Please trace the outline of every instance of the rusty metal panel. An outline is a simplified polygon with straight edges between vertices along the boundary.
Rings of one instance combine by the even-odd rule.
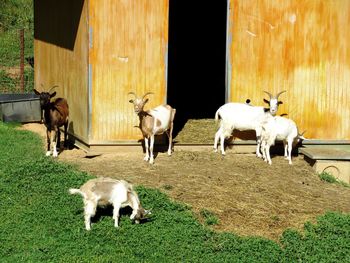
[[[228,97],[229,101],[244,101],[249,97],[255,105],[262,104],[263,95],[262,91],[266,90],[275,93],[282,90],[288,91],[280,97],[285,102],[280,109],[280,113],[287,113],[289,117],[295,120],[301,130],[307,130],[305,136],[310,139],[331,140],[350,140],[350,41],[350,1],[345,0],[331,1],[313,0],[287,1],[271,0],[230,0],[228,35]]]
[[[84,142],[88,143],[88,92],[87,88],[88,74],[88,26],[87,22],[88,8],[88,1],[80,0],[71,1],[67,0],[56,1],[54,0],[36,0],[34,3],[35,27],[34,53],[35,59],[35,87],[39,90],[47,89],[55,85],[59,86],[55,89],[57,92],[57,97],[65,97],[68,101],[70,110],[69,123],[69,132],[73,134]]]
[[[116,0],[91,0],[89,9],[90,31],[90,60],[92,88],[91,143],[109,143],[139,140],[141,136],[140,130],[134,127],[138,122],[138,118],[134,112],[127,93],[131,91],[142,94],[148,91],[155,92],[150,97],[150,103],[145,107],[149,108],[166,102],[166,69],[168,34],[168,0],[140,0],[136,1]]]

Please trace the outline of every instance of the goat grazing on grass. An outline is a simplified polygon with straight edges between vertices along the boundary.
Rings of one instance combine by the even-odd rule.
[[[262,125],[261,138],[261,147],[262,151],[263,159],[271,165],[272,164],[270,154],[270,147],[275,144],[275,140],[283,141],[284,149],[284,156],[289,162],[289,164],[292,164],[291,154],[293,145],[297,144],[300,140],[304,140],[303,134],[299,134],[297,126],[293,120],[284,117],[276,116],[267,118]]]
[[[43,112],[43,117],[44,123],[47,129],[47,149],[46,156],[50,156],[52,152],[53,157],[58,157],[57,147],[60,148],[60,127],[64,125],[64,147],[67,143],[67,133],[69,110],[67,100],[63,98],[57,98],[51,102],[51,98],[53,98],[56,94],[56,92],[50,93],[54,86],[47,92],[40,92],[34,89],[35,94],[39,96],[41,108]]]
[[[141,205],[137,193],[133,189],[132,185],[123,180],[118,180],[106,177],[101,177],[99,178],[89,180],[78,189],[73,188],[69,189],[69,194],[79,194],[83,197],[84,207],[85,226],[87,231],[91,229],[91,219],[96,213],[97,206],[105,206],[110,204],[113,205],[113,218],[115,222],[115,227],[118,227],[119,215],[119,209],[128,206],[132,207],[132,212],[130,219],[135,221],[137,224],[149,214],[150,214],[150,210],[145,210]]]
[[[247,100],[246,103],[227,103],[220,107],[216,112],[215,116],[215,120],[221,119],[220,126],[218,130],[215,135],[214,146],[214,151],[217,152],[217,147],[218,141],[220,138],[221,150],[222,155],[225,155],[224,144],[225,138],[230,137],[234,129],[241,131],[250,130],[256,130],[257,143],[256,154],[259,158],[262,156],[260,152],[260,145],[261,125],[267,115],[274,116],[277,114],[278,106],[283,103],[277,100],[279,96],[286,91],[279,92],[276,96],[274,96],[268,92],[263,91],[269,95],[270,99],[269,101],[265,99],[263,101],[269,104],[269,108],[267,109],[261,106],[254,106],[250,105],[250,100]]]
[[[154,163],[153,148],[155,135],[159,135],[165,132],[167,135],[169,140],[168,155],[171,155],[172,151],[172,141],[173,123],[176,111],[175,109],[168,105],[161,105],[148,111],[144,111],[144,106],[149,100],[146,96],[153,93],[149,92],[145,93],[141,98],[138,98],[134,92],[129,92],[128,95],[130,94],[135,96],[135,98],[128,101],[133,104],[135,113],[139,116],[139,127],[143,135],[145,144],[145,149],[146,153],[144,159],[146,161],[152,164]]]

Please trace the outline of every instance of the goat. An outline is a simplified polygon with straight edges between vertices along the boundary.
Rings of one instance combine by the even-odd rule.
[[[144,97],[150,94],[154,94],[152,92],[148,92],[144,94],[141,98],[138,98],[134,92],[129,92],[128,95],[130,94],[135,96],[135,98],[128,101],[133,104],[135,113],[139,116],[139,127],[142,133],[144,139],[145,145],[145,149],[146,153],[144,159],[145,161],[149,161],[150,165],[154,163],[153,148],[155,135],[159,135],[165,133],[167,134],[169,142],[168,153],[169,157],[172,153],[172,141],[173,123],[176,111],[176,109],[174,109],[169,105],[161,105],[148,111],[144,111],[144,107],[149,99]]]
[[[135,221],[136,224],[140,223],[140,220],[144,219],[146,215],[150,214],[150,210],[145,210],[141,205],[137,193],[133,190],[133,186],[124,180],[118,180],[107,177],[102,177],[89,180],[78,189],[74,188],[69,189],[69,194],[79,194],[83,197],[84,207],[84,214],[86,230],[91,230],[91,219],[96,213],[97,206],[105,206],[109,204],[113,204],[113,212],[114,226],[118,228],[119,212],[120,208],[128,206],[132,207],[132,212],[130,219]]]
[[[60,148],[60,127],[64,125],[64,147],[67,143],[67,133],[68,123],[69,109],[68,104],[66,99],[62,98],[57,98],[51,102],[51,98],[53,98],[56,94],[56,92],[50,93],[52,89],[57,86],[53,86],[48,92],[40,92],[34,89],[34,93],[39,96],[40,100],[41,109],[43,112],[43,121],[47,129],[47,149],[46,156],[50,156],[52,152],[53,157],[57,157],[58,155],[56,147]]]
[[[286,91],[281,91],[275,96],[266,91],[263,91],[269,95],[270,99],[269,101],[265,99],[263,101],[269,104],[269,110],[261,106],[252,106],[249,99],[244,103],[227,103],[222,106],[216,111],[215,118],[216,122],[220,117],[221,119],[220,126],[218,130],[215,135],[214,144],[214,151],[217,152],[217,147],[218,141],[220,138],[221,150],[222,155],[225,155],[224,142],[225,138],[230,137],[234,129],[241,131],[250,130],[256,130],[257,142],[256,155],[260,157],[262,156],[260,152],[260,146],[261,124],[267,115],[275,116],[277,112],[279,105],[283,103],[277,100],[279,96]]]
[[[270,117],[265,120],[262,125],[261,138],[261,147],[262,151],[263,159],[271,165],[272,164],[270,154],[270,149],[271,145],[274,145],[276,140],[282,140],[284,147],[284,156],[289,162],[289,164],[292,164],[291,154],[293,145],[297,144],[300,140],[304,140],[303,133],[299,134],[297,126],[293,120],[284,117],[278,116],[273,116],[275,117]]]

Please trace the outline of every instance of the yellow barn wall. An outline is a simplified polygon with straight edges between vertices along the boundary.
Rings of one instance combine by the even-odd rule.
[[[62,97],[67,98],[70,110],[69,117],[69,132],[87,144],[89,140],[88,131],[88,71],[88,26],[87,22],[88,8],[88,2],[83,0],[72,3],[70,0],[62,0],[58,2],[53,0],[36,0],[34,4],[35,26],[34,54],[35,60],[35,88],[40,91],[47,90],[53,86],[58,85],[55,89],[57,93],[56,97]],[[72,27],[77,27],[75,32]]]
[[[89,62],[91,78],[91,144],[134,142],[142,138],[140,130],[133,126],[138,125],[138,118],[129,102],[128,92],[132,91],[140,95],[148,91],[154,92],[145,108],[153,107],[166,102],[166,70],[168,31],[168,0],[141,0],[137,1],[115,0],[90,0],[89,14],[90,34]]]
[[[263,105],[263,97],[269,98],[261,91],[265,90],[272,93],[287,90],[280,98],[285,103],[280,107],[279,114],[287,113],[289,118],[295,120],[301,131],[306,130],[305,136],[310,139],[333,140],[350,140],[350,41],[350,1],[344,0],[333,1],[309,0],[294,1],[290,0],[281,1],[277,0],[230,0],[228,27],[228,60],[229,64],[228,81],[228,101],[244,101],[249,97],[254,105]]]

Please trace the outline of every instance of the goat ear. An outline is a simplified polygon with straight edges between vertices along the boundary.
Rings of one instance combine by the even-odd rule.
[[[283,102],[282,101],[278,101],[278,105],[283,104]]]
[[[130,99],[129,101],[130,103],[134,103],[134,100]]]
[[[50,93],[50,98],[54,97],[56,95],[56,91],[54,92],[51,94]]]
[[[270,101],[269,101],[265,99],[263,99],[264,102],[268,104],[270,104]]]
[[[33,90],[36,95],[40,95],[41,93],[35,89]]]

